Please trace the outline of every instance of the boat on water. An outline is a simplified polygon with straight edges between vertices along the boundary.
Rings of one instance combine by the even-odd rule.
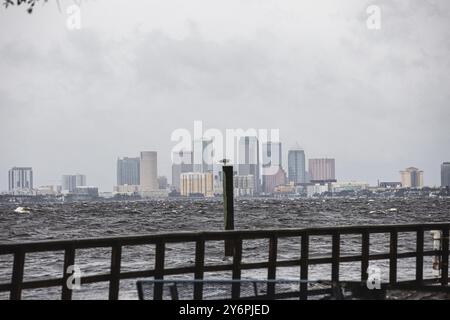
[[[30,208],[24,207],[18,207],[13,211],[16,213],[31,213]]]

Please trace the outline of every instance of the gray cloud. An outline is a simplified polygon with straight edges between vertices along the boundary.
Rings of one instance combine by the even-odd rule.
[[[220,15],[202,1],[194,1],[193,9],[177,13],[176,19],[167,14],[172,9],[161,2],[149,2],[149,15],[162,15],[165,19],[145,21],[139,6],[116,1],[107,7],[112,17],[123,12],[123,21],[100,16],[103,1],[83,5],[87,27],[77,32],[63,30],[60,14],[55,15],[45,6],[31,18],[10,13],[19,20],[0,19],[1,30],[14,25],[14,33],[0,36],[0,135],[0,173],[15,165],[33,165],[38,184],[56,183],[62,173],[81,172],[88,175],[88,182],[109,191],[115,181],[115,160],[117,156],[136,155],[141,150],[158,150],[161,174],[170,175],[169,153],[171,148],[170,133],[177,128],[184,127],[192,130],[193,120],[203,120],[206,127],[229,128],[280,128],[285,150],[299,140],[309,157],[324,156],[336,157],[338,178],[367,180],[373,184],[377,179],[398,180],[398,170],[413,165],[424,169],[426,184],[438,184],[439,163],[450,160],[449,108],[450,58],[450,3],[443,1],[373,1],[382,7],[382,30],[370,31],[365,26],[367,2],[353,1],[340,6],[334,1],[323,1],[322,6],[289,2],[284,6],[272,1],[264,1],[260,8],[251,2],[240,4],[231,1],[229,7],[237,6],[241,11],[223,10]],[[46,32],[32,30],[37,22],[47,23]],[[6,179],[0,179],[0,189],[6,189]]]

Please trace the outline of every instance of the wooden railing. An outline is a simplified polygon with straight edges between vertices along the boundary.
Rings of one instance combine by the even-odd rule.
[[[267,279],[276,279],[278,267],[300,267],[299,276],[301,280],[308,280],[308,267],[312,265],[331,264],[331,282],[339,282],[339,271],[341,263],[360,262],[361,282],[366,280],[370,260],[389,260],[389,284],[393,285],[397,284],[397,259],[415,258],[415,278],[402,283],[421,284],[436,280],[423,278],[424,256],[441,256],[441,274],[437,281],[444,286],[448,286],[449,235],[450,223],[433,224],[357,226],[272,230],[220,231],[214,232],[185,232],[122,237],[17,243],[0,245],[0,256],[13,255],[14,259],[11,282],[0,284],[0,292],[10,292],[10,299],[21,299],[22,290],[27,289],[45,288],[58,286],[62,287],[61,299],[72,300],[72,291],[67,286],[67,281],[70,275],[66,272],[69,266],[74,265],[77,250],[95,248],[111,248],[110,273],[85,276],[80,280],[83,284],[109,281],[109,299],[119,299],[120,280],[152,277],[156,279],[164,279],[165,275],[194,274],[194,279],[203,280],[205,272],[231,271],[233,279],[241,279],[241,270],[258,269],[267,269]],[[60,277],[43,280],[24,281],[25,254],[40,252],[54,252],[64,250],[64,268]],[[135,246],[149,244],[155,245],[155,261],[153,269],[126,272],[121,270],[122,250],[123,246]],[[195,242],[195,265],[175,268],[165,265],[166,244]],[[233,256],[232,263],[217,265],[205,265],[205,243],[209,241],[230,241],[233,245]],[[247,263],[242,262],[243,240],[268,239],[268,261]],[[300,259],[277,261],[278,240],[282,238],[301,238]],[[332,240],[332,248],[331,257],[310,257],[310,239],[314,236],[330,236]],[[361,255],[341,255],[341,239],[342,235],[361,235]],[[370,235],[379,233],[390,234],[389,252],[370,254]],[[424,250],[424,231],[437,230],[442,232],[441,243],[441,250]],[[398,252],[398,234],[407,232],[415,234],[416,248],[414,252]],[[305,300],[310,295],[328,293],[330,289],[308,289],[307,281],[301,281],[300,298]],[[203,294],[202,282],[197,282],[194,289],[194,299],[201,299]],[[233,285],[233,297],[239,297],[239,282]],[[268,293],[273,292],[274,288],[269,286]]]

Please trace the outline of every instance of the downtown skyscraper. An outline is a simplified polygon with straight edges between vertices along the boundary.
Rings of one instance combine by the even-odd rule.
[[[194,170],[193,161],[193,151],[180,151],[178,152],[173,152],[172,157],[172,186],[175,190],[180,191],[181,186],[180,181],[181,174],[195,171]]]
[[[450,162],[444,162],[441,166],[441,186],[444,187],[450,187]]]
[[[207,139],[201,138],[203,139],[193,140],[193,172],[201,172],[203,173],[213,171],[214,163],[214,143],[213,139]]]
[[[130,185],[140,185],[140,158],[136,157],[132,158],[124,157],[117,160],[117,186]]]
[[[273,142],[269,141],[262,145],[262,191],[266,194],[272,193],[277,186],[284,185],[286,182],[286,174],[282,167],[282,147],[281,142]]]
[[[296,149],[294,150],[289,150],[288,155],[288,176],[289,182],[293,182],[295,184],[302,184],[307,182],[306,173],[306,163],[304,150],[300,149]]]
[[[255,195],[260,192],[260,187],[261,183],[260,178],[260,170],[259,147],[259,142],[256,136],[252,136],[240,137],[239,143],[237,172],[239,176],[247,176],[252,175],[254,181],[253,186]]]
[[[157,164],[157,152],[153,151],[142,151],[140,158],[140,184],[141,192],[146,193],[154,191],[159,189],[158,177]]]

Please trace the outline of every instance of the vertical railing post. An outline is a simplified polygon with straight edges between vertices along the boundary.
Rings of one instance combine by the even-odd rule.
[[[163,280],[164,276],[164,272],[165,252],[165,244],[166,243],[161,240],[159,240],[156,244],[155,264],[154,275],[154,279],[157,280]],[[153,295],[154,300],[162,300],[163,294],[163,283],[155,283],[154,286],[154,297]]]
[[[224,211],[224,226],[225,230],[234,230],[234,198],[233,194],[234,190],[233,175],[233,166],[226,165],[227,160],[222,160],[224,161],[223,170],[223,189]],[[225,256],[233,256],[232,247],[232,242],[225,240]]]
[[[307,300],[308,296],[308,282],[309,250],[309,235],[304,233],[301,237],[301,260],[300,281],[301,279],[300,288],[300,299],[303,300]]]
[[[441,276],[441,284],[445,286],[447,286],[449,281],[448,281],[449,259],[449,227],[447,226],[446,228],[442,230],[441,249],[442,249]]]
[[[395,285],[397,281],[397,264],[398,238],[398,234],[397,230],[390,232],[390,244],[389,275],[389,281],[390,285]]]
[[[235,280],[241,280],[241,272],[242,250],[242,239],[239,237],[233,240],[234,246],[233,262],[232,271],[232,279]],[[240,295],[240,283],[238,282],[233,282],[232,285],[232,299],[239,299]]]
[[[419,285],[423,280],[423,264],[424,258],[423,254],[424,250],[424,231],[421,227],[418,231],[417,229],[416,238],[416,281]]]
[[[15,252],[14,256],[13,269],[12,280],[11,284],[10,297],[11,300],[19,300],[21,299],[22,287],[24,272],[25,257],[25,253],[23,250],[19,249],[19,250]]]
[[[370,250],[370,234],[367,230],[362,233],[362,246],[361,250],[362,250],[361,271],[361,281],[365,283],[368,279],[369,258]]]
[[[71,246],[65,249],[64,257],[63,276],[62,290],[61,297],[62,300],[71,300],[72,298],[72,289],[68,287],[68,283],[67,283],[71,274],[69,273],[69,269],[70,267],[75,265],[75,247]],[[71,271],[75,272],[75,269]]]
[[[199,239],[196,241],[195,262],[195,272],[194,276],[195,280],[203,280],[204,276],[204,269],[205,247],[205,240],[203,239]],[[203,283],[199,282],[195,282],[194,285],[194,300],[202,300],[203,298]]]
[[[268,267],[268,272],[267,276],[268,280],[276,280],[276,274],[277,250],[278,238],[274,235],[270,237],[269,242],[269,246]],[[267,286],[267,293],[269,297],[274,296],[275,294],[275,283],[273,283],[269,282]]]
[[[336,232],[332,236],[332,273],[331,275],[332,281],[334,285],[338,283],[339,282],[339,278],[340,248],[340,234]]]
[[[118,242],[117,244],[113,245],[111,255],[111,268],[110,272],[109,295],[109,300],[118,300],[119,297],[120,279],[121,260],[122,248]]]

